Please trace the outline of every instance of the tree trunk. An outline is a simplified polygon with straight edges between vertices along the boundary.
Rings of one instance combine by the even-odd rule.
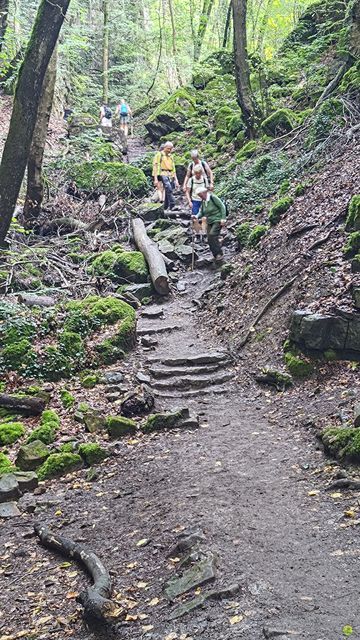
[[[9,0],[0,0],[0,52],[1,52],[4,41],[5,34],[7,29],[8,18],[9,4]]]
[[[55,89],[57,65],[57,47],[56,45],[45,75],[38,111],[38,115],[33,136],[28,163],[27,186],[27,190],[23,214],[24,218],[25,226],[29,226],[39,216],[43,199],[44,191],[44,186],[42,174],[42,167],[48,128],[52,107]]]
[[[172,0],[168,0],[169,2],[169,9],[171,22],[172,32],[172,50],[175,70],[177,78],[177,84],[181,86],[182,82],[178,65],[177,57],[176,36],[176,32],[175,19],[173,5]]]
[[[167,270],[164,260],[155,242],[152,241],[147,235],[144,223],[140,218],[137,218],[132,220],[132,227],[135,243],[137,247],[143,254],[148,265],[151,278],[155,290],[161,295],[167,295],[169,292],[169,286]]]
[[[38,10],[36,19],[19,76],[14,102],[9,131],[4,148],[0,169],[0,245],[3,243],[11,222],[24,175],[29,155],[45,73],[57,41],[69,4],[71,0],[57,0],[53,2],[42,0]]]
[[[255,133],[255,127],[254,106],[252,96],[250,81],[250,73],[247,49],[247,32],[246,28],[247,0],[232,0],[233,14],[234,44],[235,72],[237,91],[237,97],[238,103],[242,111],[246,129],[247,136],[253,140]]]
[[[225,26],[223,39],[222,48],[226,49],[229,40],[232,11],[232,0],[230,0],[228,7]]]
[[[194,61],[198,62],[201,54],[201,50],[212,9],[214,5],[214,0],[204,0],[197,34],[194,44]]]
[[[109,79],[108,75],[109,69],[109,0],[104,0],[103,3],[103,67],[102,71],[103,75],[103,103],[106,104],[108,103],[109,95]]]

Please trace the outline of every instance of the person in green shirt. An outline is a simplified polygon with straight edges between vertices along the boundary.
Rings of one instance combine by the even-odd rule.
[[[207,223],[207,237],[210,249],[216,262],[223,262],[223,253],[219,238],[221,230],[226,225],[226,208],[221,199],[214,194],[210,192],[209,188],[205,187],[197,191],[197,196],[201,198],[202,202],[197,218],[205,218]]]

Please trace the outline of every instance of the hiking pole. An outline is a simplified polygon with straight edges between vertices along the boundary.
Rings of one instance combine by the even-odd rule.
[[[194,271],[195,255],[195,238],[194,229],[194,225],[193,221],[191,221],[192,239],[192,256],[191,267],[191,271]]]

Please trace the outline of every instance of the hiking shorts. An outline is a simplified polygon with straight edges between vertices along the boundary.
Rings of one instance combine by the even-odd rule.
[[[202,202],[203,201],[192,200],[192,211],[193,215],[197,216],[199,213],[201,208]]]
[[[120,123],[123,124],[128,124],[129,120],[129,116],[127,115],[120,115]]]

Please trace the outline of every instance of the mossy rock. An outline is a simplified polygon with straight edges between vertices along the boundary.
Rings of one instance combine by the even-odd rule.
[[[347,258],[351,258],[355,256],[360,253],[360,231],[356,231],[349,234],[347,241],[344,248],[344,256]]]
[[[258,148],[258,144],[255,140],[251,140],[253,141],[250,141],[242,147],[238,153],[236,154],[235,159],[237,163],[240,163],[249,158],[253,156],[256,152]]]
[[[275,137],[280,136],[289,132],[293,129],[296,123],[296,116],[290,109],[282,108],[276,111],[266,118],[261,124],[261,129],[267,134]]]
[[[240,249],[248,246],[248,242],[251,231],[252,226],[251,222],[247,221],[237,226],[235,230],[235,235]]]
[[[141,427],[141,428],[144,433],[148,433],[156,431],[161,431],[176,428],[180,426],[182,421],[188,416],[184,416],[184,412],[182,410],[166,413],[159,413],[150,415],[145,422]]]
[[[5,423],[0,423],[0,445],[5,446],[13,444],[23,436],[25,432],[25,428],[23,424],[19,422],[9,422]]]
[[[264,225],[255,225],[257,226],[253,227],[249,235],[248,240],[248,246],[252,248],[256,247],[257,245],[268,230],[270,226]]]
[[[109,416],[106,421],[106,426],[108,433],[110,437],[115,439],[120,438],[125,436],[134,435],[136,432],[136,423],[134,420],[120,416]]]
[[[49,450],[43,442],[39,440],[35,440],[25,445],[22,445],[19,450],[16,461],[16,466],[24,471],[32,471],[36,469],[40,466],[44,464],[50,454]]]
[[[80,455],[73,453],[64,452],[60,453],[51,454],[43,464],[38,469],[37,473],[39,480],[44,480],[68,474],[80,469],[83,465],[83,461]]]
[[[160,104],[154,111],[149,119],[145,122],[145,126],[152,140],[158,140],[163,136],[167,136],[169,133],[183,129],[190,116],[196,112],[196,103],[195,99],[188,89],[183,88],[179,88],[165,101]]]
[[[271,225],[277,224],[280,220],[282,216],[290,207],[293,203],[293,197],[283,197],[273,204],[274,205],[270,208],[269,215],[269,221]]]
[[[146,195],[149,188],[148,181],[143,171],[131,165],[119,162],[107,162],[93,161],[73,165],[69,173],[69,178],[76,183],[78,189],[88,192],[92,192],[97,189],[102,193],[115,195],[118,197],[131,195],[140,197]]]
[[[122,282],[143,283],[147,282],[148,276],[148,268],[142,253],[137,251],[124,251],[121,247],[117,247],[110,250],[106,250],[96,257],[90,268],[91,273],[98,276],[107,277],[115,282]]]
[[[340,93],[344,94],[350,92],[360,92],[360,61],[358,61],[346,72],[341,82],[339,89]]]
[[[229,122],[236,114],[234,110],[228,106],[224,105],[218,109],[215,113],[214,122],[215,120],[215,128],[220,130],[227,131],[228,129]]]
[[[54,410],[48,409],[42,413],[40,421],[40,425],[32,431],[27,439],[27,444],[36,441],[40,441],[46,445],[51,444],[55,441],[57,431],[60,425],[60,419],[58,415]]]
[[[344,427],[338,428],[328,428],[323,431],[321,437],[326,453],[340,460],[344,460],[348,462],[360,463],[360,428],[350,428]]]
[[[95,350],[99,355],[102,364],[112,364],[116,362],[124,356],[126,352],[133,348],[136,342],[136,317],[134,309],[133,314],[124,319],[113,336],[104,340],[95,346]]]
[[[16,371],[20,373],[25,373],[27,368],[33,365],[36,360],[36,355],[31,343],[28,339],[24,338],[18,342],[6,345],[0,352],[0,367],[9,371]]]
[[[358,253],[352,260],[351,265],[351,269],[352,273],[360,273],[360,253]]]
[[[95,330],[108,325],[113,325],[118,322],[127,320],[133,322],[135,321],[136,317],[134,309],[129,305],[123,301],[112,297],[89,296],[80,301],[69,302],[66,307],[68,314],[67,318],[65,322],[65,327],[71,330],[76,330],[84,336]]]
[[[88,466],[91,466],[102,463],[108,456],[108,452],[97,443],[88,443],[86,444],[81,444],[78,450],[78,452]]]
[[[294,190],[294,196],[297,197],[303,196],[306,190],[306,185],[302,183],[298,183],[300,184],[297,184]]]
[[[349,204],[348,208],[348,212],[346,222],[346,231],[360,231],[360,195],[358,194],[352,197]]]
[[[1,452],[0,453],[0,476],[3,474],[7,473],[11,473],[15,471],[17,469],[16,468],[12,463],[8,456]]]
[[[83,388],[90,389],[94,388],[97,385],[98,381],[98,375],[96,374],[88,374],[81,378],[81,384]]]
[[[74,406],[75,402],[75,397],[66,389],[61,389],[60,392],[60,397],[62,404],[65,409],[70,409]]]
[[[285,363],[292,377],[302,379],[307,378],[312,375],[314,369],[312,363],[305,360],[297,355],[293,354],[291,351],[287,351],[284,355]]]

